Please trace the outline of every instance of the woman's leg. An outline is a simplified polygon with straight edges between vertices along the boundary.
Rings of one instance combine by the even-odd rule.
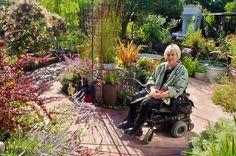
[[[134,121],[137,109],[137,108],[140,104],[142,102],[139,102],[135,103],[130,103],[129,105],[129,109],[130,107],[129,112],[127,117],[127,121],[129,122],[132,122],[133,124]],[[133,96],[131,102],[143,97],[146,96],[147,93],[146,90],[141,90],[140,92],[136,92]]]
[[[155,107],[159,107],[163,102],[162,100],[158,100],[151,98],[147,98],[149,99],[144,100],[141,105],[141,110],[139,116],[135,125],[135,127],[139,128],[140,127],[144,124],[147,118],[149,113],[150,113],[151,109]]]
[[[157,100],[152,98],[148,98],[144,100],[141,104],[141,110],[139,114],[138,118],[134,126],[132,127],[134,128],[127,129],[125,132],[126,134],[133,135],[136,131],[142,127],[146,120],[148,116],[148,115],[153,107],[158,107],[164,102],[161,100]]]
[[[134,121],[137,109],[137,107],[141,104],[139,103],[132,103],[134,104],[130,104],[129,107],[130,108],[128,114],[128,115],[123,122],[119,124],[118,128],[124,129],[128,128],[132,126]],[[142,90],[138,92],[137,92],[133,95],[132,100],[131,102],[139,98],[143,97],[147,94],[146,90]]]

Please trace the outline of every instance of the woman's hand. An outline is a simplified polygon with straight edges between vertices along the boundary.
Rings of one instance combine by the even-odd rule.
[[[168,97],[169,97],[169,93],[170,92],[166,91],[157,90],[156,93],[155,93],[151,96],[155,99],[162,99]]]
[[[154,86],[152,86],[150,87],[150,91],[149,95],[152,96],[156,93],[157,90],[156,90]]]
[[[160,93],[156,93],[151,96],[155,99],[162,99],[162,97]]]

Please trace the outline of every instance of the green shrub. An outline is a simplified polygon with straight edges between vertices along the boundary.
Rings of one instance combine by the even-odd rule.
[[[136,78],[142,82],[142,83],[146,83],[147,79],[151,76],[152,73],[155,69],[160,63],[160,61],[150,58],[146,57],[142,57],[137,60],[137,67],[135,68]]]
[[[197,63],[195,72],[204,73],[206,72],[206,68],[203,64],[199,63]]]
[[[79,75],[73,74],[64,73],[57,77],[58,80],[62,83],[63,85],[63,83],[72,82],[77,78],[79,77]]]
[[[61,75],[57,77],[57,80],[61,82],[62,86],[62,92],[69,95],[74,95],[72,94],[76,92],[75,91],[81,86],[79,86],[80,84],[79,82],[81,79],[80,75],[75,73],[75,74],[64,73],[62,74]]]
[[[189,76],[192,76],[196,70],[197,65],[198,61],[195,59],[191,57],[186,57],[188,56],[184,57],[183,57],[181,61],[182,61],[183,65],[185,66],[188,71]]]
[[[208,37],[216,37],[217,35],[215,28],[216,26],[217,28],[218,22],[216,22],[216,20],[215,16],[211,15],[208,15],[204,17],[204,28],[205,32]],[[203,13],[208,14],[212,13],[206,9],[203,9]]]
[[[235,156],[236,146],[236,119],[234,116],[234,120],[225,119],[221,119],[213,126],[209,126],[206,131],[202,132],[199,136],[192,138],[190,142],[191,144],[190,148],[185,151],[183,155],[206,156]]]
[[[236,68],[236,39],[231,39],[230,42],[230,51],[232,56],[231,65],[232,67]]]
[[[82,46],[85,44],[84,39],[85,39],[85,35],[89,35],[87,34],[90,33],[91,29],[88,25],[90,18],[88,18],[90,10],[90,5],[91,5],[89,0],[39,0],[37,1],[51,12],[56,14],[60,16],[65,20],[67,27],[67,32],[61,35],[57,38],[57,48],[67,48],[71,51],[73,51],[77,50],[77,45]]]
[[[234,55],[233,57],[232,55],[231,66],[235,68],[236,68],[236,55]]]
[[[235,24],[236,26],[236,17],[234,16],[229,16],[231,17],[226,17],[224,22],[226,22],[224,30],[227,31],[231,31],[229,32],[235,33],[236,31]],[[228,12],[236,12],[236,1],[232,1],[234,2],[230,2],[226,3],[225,7],[225,11]]]
[[[173,20],[166,24],[166,18],[159,16],[153,15],[149,15],[141,26],[139,27],[135,33],[135,40],[139,40],[145,44],[149,42],[149,41],[161,43],[170,43],[171,41],[171,36],[170,29],[176,26],[177,25],[177,21],[175,20]]]
[[[11,6],[7,8],[5,14],[1,16],[3,16],[5,22],[8,27],[8,31],[16,30],[20,30],[20,32],[15,33],[10,36],[10,39],[7,44],[13,54],[20,54],[26,50],[33,53],[41,51],[42,52],[52,49],[55,38],[55,36],[59,36],[61,33],[66,31],[66,26],[63,20],[59,16],[51,14],[43,7],[38,5],[34,2],[19,2],[15,1]]]
[[[107,72],[104,77],[104,82],[107,84],[114,84],[118,83],[119,79],[118,73],[114,72]]]
[[[128,105],[131,101],[133,95],[135,91],[134,91],[130,88],[121,88],[118,94],[118,99],[119,103],[121,103],[123,105]]]
[[[200,30],[197,31],[193,33],[191,33],[185,38],[184,43],[186,45],[194,48],[198,53],[201,52],[199,53],[204,53],[205,51],[206,43],[207,43],[205,39],[204,39],[202,35],[202,31]]]
[[[230,80],[226,77],[223,77],[220,82],[219,84],[214,84],[214,87],[212,99],[214,103],[218,105],[222,105],[225,109],[227,111],[231,112],[235,112],[236,110],[236,81]]]
[[[120,12],[119,12],[115,1],[111,0],[104,0],[101,4],[100,6],[101,8],[97,10],[95,14],[102,16],[97,20],[96,21],[95,40],[94,51],[97,56],[98,54],[99,60],[103,60],[103,63],[107,63],[107,64],[116,62],[115,61],[116,55],[117,55],[116,50],[117,44],[117,40],[119,36],[119,32],[120,28],[119,29],[120,23]]]

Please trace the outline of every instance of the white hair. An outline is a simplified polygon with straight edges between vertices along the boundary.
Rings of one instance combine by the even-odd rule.
[[[180,49],[178,45],[171,43],[173,44],[168,45],[166,49],[165,50],[164,54],[164,58],[167,59],[167,54],[171,53],[176,54],[176,55],[179,60],[181,56],[181,52]]]

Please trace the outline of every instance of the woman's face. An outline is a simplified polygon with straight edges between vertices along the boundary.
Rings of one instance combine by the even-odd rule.
[[[176,54],[176,53],[171,52],[167,54],[167,62],[173,64],[177,63],[179,59],[178,58]]]

